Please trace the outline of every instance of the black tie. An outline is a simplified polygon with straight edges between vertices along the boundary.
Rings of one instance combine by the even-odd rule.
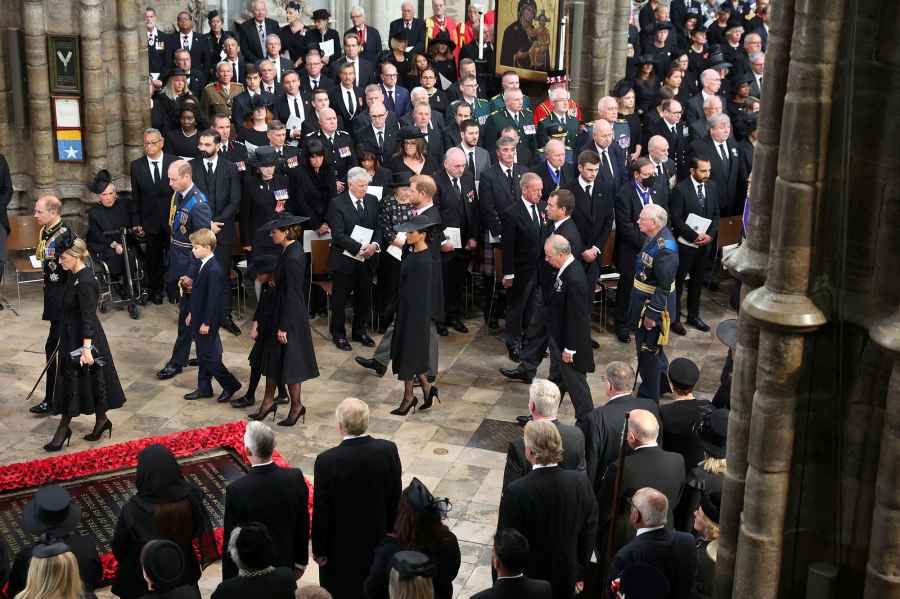
[[[212,177],[213,175],[213,164],[211,161],[207,161],[207,173],[208,177]]]
[[[318,89],[318,85],[319,85],[318,79],[312,81],[312,89],[314,90]]]
[[[474,152],[469,151],[468,156],[468,165],[473,175],[477,178],[475,170],[474,156]]]
[[[299,119],[301,119],[301,114],[299,102],[297,98],[294,98],[294,105],[295,117]]]
[[[510,189],[512,193],[515,193],[514,186],[514,180],[512,170],[511,168],[507,170],[507,176]]]
[[[662,177],[664,176],[662,164],[658,164],[660,165],[657,165],[657,171],[660,177]]]
[[[348,106],[348,112],[352,117],[355,113],[355,108],[353,100],[353,96],[350,90],[347,90],[346,94],[347,98]]]
[[[394,101],[395,103],[394,97],[394,93],[392,90],[388,90],[388,95],[390,107],[393,110],[395,106]]]
[[[602,159],[603,166],[603,170],[610,175],[611,178],[614,178],[614,175],[612,171],[611,167],[606,151],[604,150],[601,155]]]
[[[537,212],[536,206],[535,204],[531,204],[532,219],[539,232],[541,225],[540,219]]]
[[[377,135],[378,141],[378,146],[383,149],[384,141],[383,133],[382,131],[378,131]]]
[[[697,189],[697,194],[699,203],[701,208],[705,210],[705,196],[704,192],[703,183],[699,183]]]
[[[159,163],[155,161],[153,161],[153,177],[154,183],[159,183],[160,179]]]
[[[461,190],[458,178],[454,178],[452,182],[453,182],[453,186],[457,196],[461,197]]]
[[[720,154],[723,161],[727,163],[728,159],[728,154],[724,143],[720,144],[719,143]]]
[[[357,200],[356,203],[356,208],[359,215],[361,219],[365,217],[365,209],[362,200]]]
[[[585,189],[585,191],[589,199],[591,198],[592,188],[593,187],[589,184],[588,184]]]

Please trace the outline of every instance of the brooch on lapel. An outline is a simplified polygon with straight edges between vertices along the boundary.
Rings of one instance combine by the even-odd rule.
[[[557,292],[561,292],[562,290],[563,283],[561,279],[560,278],[556,278],[554,286],[554,291]]]

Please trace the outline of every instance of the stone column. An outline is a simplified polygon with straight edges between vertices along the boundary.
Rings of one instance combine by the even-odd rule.
[[[106,104],[106,74],[104,69],[101,38],[103,15],[102,0],[80,0],[79,22],[81,39],[81,51],[83,91],[85,152],[89,161],[91,174],[102,168],[108,167],[106,127],[110,108]]]
[[[23,4],[23,14],[22,19],[25,36],[25,51],[28,82],[28,96],[30,112],[31,134],[35,195],[56,194],[54,154],[47,49],[46,24],[43,0],[25,0]]]
[[[138,28],[140,17],[136,0],[117,0],[118,16],[118,38],[121,91],[121,102],[123,134],[123,150],[122,154],[123,172],[130,161],[140,156],[142,152],[142,131],[144,127],[144,120],[148,103],[145,99],[147,92],[148,65],[145,54],[142,61],[140,47],[144,38]]]
[[[571,51],[572,61],[581,60],[581,71],[579,79],[574,78],[571,87],[572,95],[581,105],[587,120],[596,117],[596,103],[599,98],[607,94],[615,79],[624,73],[628,15],[630,8],[630,0],[614,0],[603,2],[587,2],[583,11],[585,21],[584,25],[570,22],[573,32]],[[571,20],[580,20],[575,12]],[[575,35],[580,28],[584,35]],[[576,9],[581,10],[580,4]]]

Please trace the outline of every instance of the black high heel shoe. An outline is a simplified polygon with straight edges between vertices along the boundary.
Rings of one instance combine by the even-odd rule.
[[[50,443],[43,446],[43,449],[48,452],[56,452],[61,450],[64,444],[65,444],[68,448],[72,433],[71,429],[66,428],[66,435],[55,443],[52,439]]]
[[[277,425],[282,426],[294,426],[298,420],[303,424],[305,424],[306,406],[301,405],[300,409],[295,416],[291,417],[290,415],[285,419],[278,422]]]
[[[411,401],[407,402],[407,400],[402,400],[400,406],[390,412],[391,414],[396,415],[405,416],[412,410],[414,413],[418,404],[418,399],[413,395]]]
[[[439,404],[441,401],[438,395],[438,389],[436,386],[432,385],[428,395],[423,402],[420,411],[424,411],[430,409],[433,405],[435,399]]]
[[[274,401],[270,405],[268,409],[264,410],[262,405],[257,412],[248,415],[248,420],[260,421],[264,420],[271,412],[273,422],[276,418],[278,405]]]
[[[108,431],[108,438],[111,438],[112,428],[112,423],[108,418],[99,428],[95,426],[94,430],[90,433],[82,437],[84,440],[93,442],[99,440],[102,436],[103,433]]]

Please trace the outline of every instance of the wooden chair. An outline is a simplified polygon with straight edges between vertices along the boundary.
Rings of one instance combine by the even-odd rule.
[[[619,273],[615,272],[608,272],[613,265],[615,242],[615,231],[612,231],[609,236],[604,247],[601,255],[600,274],[595,284],[594,304],[600,303],[602,330],[606,331],[609,293],[618,289]],[[599,293],[599,301],[597,298]]]
[[[503,252],[501,247],[494,247],[493,250],[494,274],[494,284],[491,291],[488,314],[488,325],[493,319],[493,314],[495,298],[497,291],[497,285],[502,283],[503,277]]]
[[[30,258],[36,248],[40,227],[32,216],[18,215],[9,215],[11,230],[7,242],[7,251],[14,254],[12,258],[16,276],[16,284],[18,303],[18,307],[21,311],[21,285],[39,283],[43,283],[43,267],[34,268],[31,263]],[[29,277],[36,274],[41,275],[35,279]]]
[[[720,219],[717,242],[717,249],[720,250],[726,246],[735,244],[740,242],[741,238],[742,224],[742,216],[731,216]]]
[[[330,300],[333,289],[333,281],[331,280],[328,265],[328,261],[330,253],[331,240],[316,240],[314,239],[310,241],[311,252],[310,255],[310,265],[311,269],[310,278],[310,283],[307,306],[309,306],[311,301],[311,294],[313,285],[321,288],[326,295],[326,309],[328,318],[330,323]]]

